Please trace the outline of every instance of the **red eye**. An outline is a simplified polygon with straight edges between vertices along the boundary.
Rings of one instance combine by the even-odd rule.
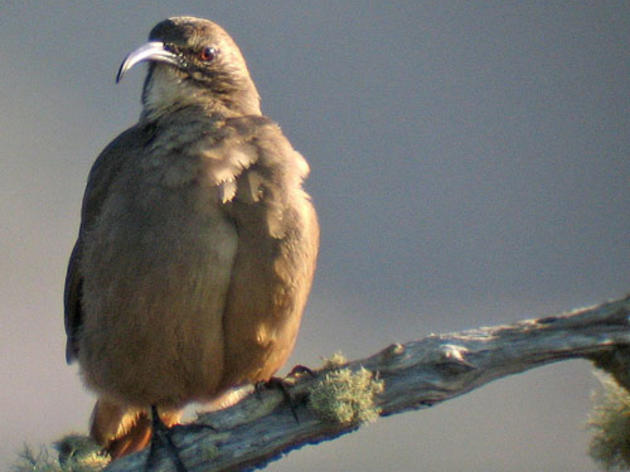
[[[202,61],[209,62],[213,61],[216,57],[218,52],[217,49],[211,46],[205,46],[201,51],[199,55],[199,56]]]

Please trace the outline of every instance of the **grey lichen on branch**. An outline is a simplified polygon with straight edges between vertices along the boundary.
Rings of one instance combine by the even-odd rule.
[[[616,381],[614,376],[599,371],[598,376],[603,388],[594,397],[594,404],[590,415],[588,424],[593,433],[590,444],[589,455],[607,471],[615,471],[630,470],[630,393]]]
[[[324,374],[312,388],[309,392],[308,403],[313,412],[324,421],[342,424],[357,424],[376,421],[381,411],[375,403],[375,397],[384,392],[384,381],[378,378],[371,372],[363,367],[356,371],[347,368],[330,371]]]
[[[627,353],[630,346],[630,296],[615,301],[558,315],[522,321],[515,324],[481,328],[457,333],[434,335],[404,344],[395,344],[368,358],[348,362],[338,359],[328,364],[313,376],[302,374],[286,379],[287,389],[293,400],[293,412],[281,392],[272,390],[249,396],[230,408],[200,416],[197,422],[211,424],[214,429],[192,429],[184,434],[175,434],[175,441],[182,449],[182,457],[190,472],[249,469],[260,467],[293,449],[332,438],[353,431],[363,422],[372,420],[376,415],[388,415],[426,407],[466,393],[493,380],[553,362],[577,358],[592,360],[597,366],[608,370],[625,384]],[[107,468],[109,472],[143,470],[146,451],[113,462]],[[356,403],[348,401],[349,391],[365,393],[364,399]],[[155,472],[173,470],[169,460],[161,460]]]

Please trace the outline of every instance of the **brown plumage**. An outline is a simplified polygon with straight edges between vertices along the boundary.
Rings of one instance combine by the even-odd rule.
[[[139,122],[108,145],[92,167],[84,197],[79,235],[70,259],[65,287],[65,319],[68,362],[77,358],[85,384],[99,395],[92,418],[91,434],[116,457],[143,448],[151,438],[149,407],[155,405],[167,426],[178,422],[182,408],[189,402],[214,400],[232,387],[268,379],[284,364],[292,351],[311,284],[318,250],[319,229],[314,209],[301,185],[309,170],[305,159],[295,151],[278,126],[260,113],[259,97],[238,47],[224,30],[208,20],[178,16],[161,22],[150,32],[149,43],[130,54],[120,68],[118,79],[137,62],[149,61],[149,70],[143,90],[143,109]]]

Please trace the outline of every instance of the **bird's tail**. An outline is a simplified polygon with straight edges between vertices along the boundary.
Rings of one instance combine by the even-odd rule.
[[[113,460],[117,458],[140,450],[147,446],[151,440],[152,432],[150,413],[147,409],[137,408],[122,405],[101,397],[97,401],[92,412],[90,432],[91,437],[108,451]],[[181,415],[179,411],[160,412],[161,420],[169,427],[177,423]]]

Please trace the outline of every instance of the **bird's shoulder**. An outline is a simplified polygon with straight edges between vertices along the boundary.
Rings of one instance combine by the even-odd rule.
[[[228,212],[237,222],[239,226],[255,227],[276,239],[283,239],[289,230],[303,226],[313,218],[314,211],[309,198],[302,188],[303,181],[309,172],[309,167],[303,156],[295,150],[277,123],[266,117],[241,117],[225,121],[226,140],[223,145],[218,145],[215,149],[224,149],[225,154],[223,162],[238,163],[240,167],[234,166],[233,171],[219,184],[220,194]]]
[[[215,121],[204,133],[198,133],[197,141],[188,145],[186,151],[195,156],[204,168],[203,174],[214,185],[227,190],[221,195],[224,202],[228,201],[235,195],[236,185],[248,185],[243,179],[250,180],[260,178],[274,183],[288,189],[299,187],[309,171],[308,165],[302,155],[295,150],[277,123],[268,117],[261,115],[252,115],[227,118]]]
[[[273,180],[284,179],[283,184],[292,188],[300,185],[302,181],[309,173],[309,167],[303,156],[295,149],[278,124],[266,116],[256,116],[252,117],[243,117],[228,121],[228,125],[237,130],[239,134],[246,132],[249,138],[248,142],[256,148],[256,166],[267,177]]]

